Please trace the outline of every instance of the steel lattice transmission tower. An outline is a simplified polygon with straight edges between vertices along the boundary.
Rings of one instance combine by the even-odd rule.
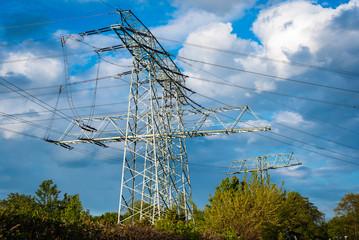
[[[124,149],[120,199],[119,204],[119,223],[130,222],[135,218],[148,218],[153,224],[156,219],[161,218],[166,210],[174,206],[178,212],[189,218],[192,212],[192,197],[185,138],[223,134],[271,130],[254,113],[248,106],[208,108],[195,108],[194,105],[200,106],[187,96],[187,92],[192,91],[185,86],[185,78],[166,51],[162,47],[152,34],[130,10],[124,11],[120,10],[117,24],[79,34],[84,36],[112,31],[116,33],[133,57],[133,63],[128,108],[128,114],[97,117],[79,118],[73,119],[67,129],[58,140],[46,140],[71,150],[70,144],[90,143],[105,147],[107,142],[124,142]],[[99,50],[105,51],[122,47],[118,45]],[[120,219],[120,215],[126,213],[126,219]]]
[[[277,154],[262,156],[240,160],[232,162],[231,166],[228,171],[227,175],[244,173],[247,172],[258,172],[258,177],[263,178],[267,178],[267,170],[293,166],[302,165],[293,153],[286,153],[282,154]]]

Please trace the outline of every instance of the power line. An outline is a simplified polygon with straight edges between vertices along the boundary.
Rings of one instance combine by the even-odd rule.
[[[291,110],[293,110],[309,117],[320,121],[326,123],[339,129],[344,130],[350,133],[354,133],[358,135],[359,135],[359,132],[357,132],[354,130],[345,128],[333,123],[327,121],[307,113],[297,109],[281,103],[270,98],[257,93],[254,89],[247,89],[249,90],[255,95],[263,98],[273,102],[276,104],[280,105]],[[204,72],[223,81],[228,82],[228,84],[233,84],[233,86],[241,88],[243,87],[237,84],[236,84],[214,74],[200,68],[193,66],[193,65],[186,62],[183,63],[185,63],[192,67]],[[226,85],[226,83],[213,81],[215,83],[223,85]],[[230,106],[222,102],[218,102],[222,104],[228,106]],[[214,99],[212,99],[207,96],[204,96],[212,100],[217,101]]]
[[[52,58],[62,57],[65,55],[63,54],[52,54],[54,55],[39,56],[30,58],[26,58],[13,60],[4,61],[0,62],[0,64],[6,64],[11,63],[24,62],[34,60],[38,60]],[[93,51],[80,51],[82,52],[78,52],[67,54],[70,55],[79,55],[83,54],[94,53]]]
[[[117,9],[105,1],[103,0],[98,0],[101,2],[111,8],[115,10]]]
[[[316,147],[321,148],[321,147],[316,146]],[[334,152],[340,154],[342,153]],[[252,90],[256,90],[254,89],[249,89]],[[348,156],[348,155],[343,154],[346,156]],[[351,157],[352,157],[354,156],[349,156]],[[203,80],[202,78],[201,80]],[[312,136],[314,136],[313,134]],[[346,146],[347,146],[347,145],[346,144]],[[327,150],[327,149],[326,148],[326,150]]]
[[[11,114],[7,114],[7,113],[0,112],[0,116],[4,117],[8,117],[18,121],[22,123],[23,123],[34,126],[35,127],[40,128],[46,130],[47,130],[47,127],[37,124],[32,121],[30,121],[23,119],[17,117]],[[52,131],[60,134],[62,134],[62,132],[57,130],[54,130]]]
[[[285,137],[284,135],[283,137]],[[326,148],[325,150],[327,150]]]
[[[353,156],[347,155],[345,154],[341,154],[345,156],[353,157]],[[323,149],[322,147],[314,146],[318,148]],[[342,153],[336,152],[334,153],[340,154]],[[194,93],[196,92],[191,91]],[[255,90],[253,89],[252,89],[250,90]],[[325,150],[327,150],[326,148]],[[292,140],[293,140],[293,139],[292,138]],[[329,151],[330,151],[330,150],[329,149]],[[354,157],[354,158],[355,158],[356,157]]]
[[[33,39],[22,41],[10,42],[4,43],[6,42],[0,43],[0,48],[2,47],[6,47],[18,45],[23,45],[30,44],[38,42],[46,41],[51,40],[59,40],[62,38],[60,37],[53,37],[49,38],[45,38]]]
[[[245,90],[249,90],[254,94],[257,96],[259,96],[275,103],[289,109],[293,110],[309,117],[320,121],[331,125],[335,127],[346,131],[350,133],[354,133],[359,135],[359,132],[357,132],[354,130],[345,128],[336,124],[332,123],[317,117],[309,114],[297,109],[281,103],[265,96],[261,95],[256,93],[257,90],[250,88],[246,88],[239,85],[235,84],[231,82],[228,83],[224,82],[219,82],[205,79],[192,77],[188,77],[201,81],[206,81],[214,83],[223,85],[227,85],[240,88]],[[212,100],[213,100],[213,98],[209,98],[208,96],[202,95],[203,96]],[[222,104],[224,103],[222,102],[218,102]],[[274,91],[273,94],[275,94]]]
[[[349,157],[353,158],[358,159],[357,157],[353,157],[353,156],[341,153],[336,151],[330,150],[327,149],[313,144],[309,144],[305,142],[299,140],[293,139],[293,138],[278,134],[276,134],[276,135],[289,139],[293,141],[299,142],[303,144],[309,145],[316,148],[338,154]],[[359,162],[358,164],[351,161],[344,160],[336,157],[332,157],[328,155],[319,153],[320,152],[313,151],[311,152],[315,153],[338,160],[350,163],[359,165]],[[220,102],[215,99],[209,97],[205,95],[194,92],[197,94],[209,99],[220,103],[223,104],[223,102]],[[286,143],[284,142],[274,138],[270,138],[279,142]],[[307,151],[312,151],[305,148],[301,148]],[[295,145],[288,143],[285,144],[290,145],[295,146]],[[265,135],[257,133],[255,133],[263,136]],[[248,125],[252,125],[247,123],[246,123]],[[215,76],[214,74],[211,75]],[[228,104],[224,104],[227,105],[228,107]],[[272,133],[274,132],[269,132]],[[207,72],[206,70],[205,72]]]
[[[17,28],[26,27],[38,25],[48,24],[58,22],[70,21],[74,20],[78,20],[88,18],[97,17],[102,16],[109,15],[117,13],[118,12],[111,12],[107,13],[93,15],[80,17],[78,17],[65,19],[41,22],[34,23],[21,25],[12,26],[4,27],[0,28],[0,30],[8,29],[12,29]]]
[[[10,82],[5,79],[1,77],[0,78],[0,79],[17,89],[17,90],[14,89],[5,84],[0,82],[0,85],[2,85],[9,89],[10,89],[22,96],[38,105],[39,105],[47,110],[51,111],[52,112],[60,117],[65,119],[66,120],[71,122],[71,117],[68,115],[61,112],[59,112],[63,114],[63,116],[59,115],[56,111],[56,108],[55,111],[54,111],[52,106],[41,100],[29,93],[16,86]],[[33,99],[36,99],[38,102],[37,102]],[[39,101],[41,103],[38,103]]]
[[[336,73],[355,76],[359,76],[359,73],[337,69],[328,67],[324,67],[306,64],[289,61],[276,59],[274,58],[267,57],[250,54],[236,51],[222,49],[193,43],[184,42],[176,40],[173,40],[161,37],[156,37],[165,41],[173,42],[185,45],[193,46],[199,48],[210,50],[217,51],[230,54],[253,58],[265,61],[280,63],[290,65],[306,68]]]
[[[28,112],[16,113],[10,114],[14,116],[25,115],[38,114],[49,113],[53,111],[40,111],[38,112]],[[112,103],[102,104],[96,105],[101,107],[104,106],[110,106],[115,105],[128,104],[128,102],[116,102]],[[87,106],[82,106],[76,107],[77,109],[86,108],[90,108],[91,106],[89,105]],[[58,111],[62,111],[71,110],[71,108],[65,108],[61,109],[58,109]],[[95,115],[103,115],[108,113],[101,113],[97,114]],[[50,120],[48,119],[41,119],[43,120],[38,120],[41,121]],[[62,118],[57,118],[60,119],[64,119]]]
[[[194,62],[200,63],[213,66],[227,69],[237,71],[243,72],[251,74],[260,75],[258,76],[273,78],[287,81],[297,83],[313,86],[331,89],[349,92],[355,93],[359,93],[359,91],[355,90],[342,88],[320,84],[309,82],[303,81],[287,78],[276,76],[268,74],[251,71],[246,70],[227,66],[211,63],[210,63],[203,61],[192,59],[180,56],[177,56],[177,58],[188,60]],[[37,57],[24,59],[12,60],[0,62],[1,63],[12,63],[16,62],[32,60],[50,58],[63,56],[63,54],[59,54],[57,55],[52,55]],[[88,52],[84,52],[74,53],[70,54],[72,55],[87,53],[92,53],[92,51]],[[97,47],[87,44],[88,45],[94,48],[98,49]],[[111,62],[106,60],[106,62],[113,64],[115,64]],[[173,56],[175,55],[171,54],[169,54]]]
[[[359,150],[359,148],[357,147],[356,147],[342,143],[329,139],[306,132],[299,129],[294,128],[287,125],[283,124],[279,122],[276,122],[270,121],[271,122],[289,129],[291,129],[298,132],[302,133],[306,135],[320,139],[326,141],[333,143],[337,145],[340,145],[344,147],[349,148],[356,150]],[[268,121],[270,120],[263,118],[261,118]]]
[[[85,154],[90,155],[97,157],[105,158],[106,159],[119,161],[117,157],[112,157],[107,155],[95,153],[89,151],[84,149],[76,148],[71,149],[74,151],[80,152]],[[13,133],[16,134],[21,135],[32,138],[40,140],[42,140],[44,139],[35,135],[21,132],[5,128],[1,127],[0,126],[0,130]],[[24,123],[29,124],[25,120]],[[42,127],[44,127],[43,125]]]
[[[323,147],[308,143],[302,141],[289,137],[277,133],[271,132],[270,133],[289,139],[293,141],[302,143],[303,144],[309,145],[316,148],[327,151],[337,154],[356,159],[358,159],[358,157],[350,156],[352,155],[345,154],[335,151],[327,149]],[[329,155],[322,154],[318,152],[314,151],[311,152],[324,156],[336,159],[342,161],[354,164],[356,164],[356,163],[338,158],[329,156]],[[215,99],[205,96],[207,95],[200,94],[196,92],[196,94],[200,95],[201,96],[217,102]],[[297,147],[295,145],[278,140],[274,138],[271,138],[271,139],[290,145]],[[253,127],[254,126],[248,123],[244,123],[248,125],[249,125]],[[307,151],[312,151],[304,148],[303,148],[301,148]],[[263,134],[259,134],[259,135],[264,136]],[[228,106],[230,105],[226,104],[224,104]],[[257,132],[254,133],[258,134]],[[220,103],[222,103],[222,102],[218,102]],[[233,118],[232,118],[232,119],[236,120]],[[359,163],[357,164],[358,166],[359,164]],[[221,115],[223,115],[222,113]],[[226,117],[228,117],[227,115]]]
[[[330,152],[344,156],[352,158],[359,160],[359,158],[355,156],[353,156],[343,153],[341,153],[337,151],[332,150],[319,146],[306,142],[296,139],[295,139],[291,137],[285,136],[281,134],[271,131],[270,133],[274,135],[275,135],[292,140],[293,141],[297,142],[314,147],[318,149],[324,150]]]
[[[127,86],[129,85],[127,84],[119,84],[117,85],[102,86],[97,88],[100,89],[106,89],[115,90],[114,88],[122,87]],[[41,96],[49,96],[56,95],[58,94],[58,90],[57,92],[53,92],[41,93],[35,94],[33,95],[38,97]],[[89,90],[93,90],[95,88],[84,88],[80,89],[72,90],[74,92],[84,92]],[[8,97],[0,98],[0,101],[12,99],[22,98],[22,96],[14,96],[12,97]],[[6,93],[11,93],[14,91],[9,91]],[[117,92],[117,89],[116,90]]]
[[[244,87],[236,84],[223,82],[219,82],[211,80],[189,76],[187,77],[198,80],[203,81],[219,84],[224,85],[231,86],[239,88],[246,90],[248,90],[260,92],[267,93],[275,95],[293,98],[309,101],[315,102],[332,105],[351,108],[358,109],[359,109],[359,106],[355,105],[351,105],[342,103],[333,102],[317,99],[303,97],[290,95],[288,94],[280,93],[271,91],[261,90],[253,89],[255,88]]]
[[[227,66],[213,63],[211,63],[199,60],[192,59],[180,56],[177,56],[177,58],[184,59],[190,61],[199,63],[207,65],[213,66],[230,70],[242,72],[260,76],[270,78],[278,79],[297,83],[315,86],[318,87],[326,88],[344,91],[356,93],[359,93],[359,91],[355,90],[342,88],[331,86],[320,84],[309,82],[302,81],[293,79],[276,76],[268,74],[251,71],[246,70]]]
[[[340,161],[348,163],[359,166],[359,163],[351,161],[346,160],[332,156],[315,151],[307,149],[306,148],[295,145],[281,140],[268,136],[266,136],[257,132],[253,132],[253,133],[269,139],[286,144],[286,145],[290,145],[297,148],[304,150],[308,152],[315,153],[315,154],[330,158]]]
[[[235,51],[218,48],[192,43],[185,42],[166,38],[162,37],[156,37],[159,39],[170,42],[179,43],[177,44],[187,45],[199,48],[215,51],[236,55],[240,56],[253,58],[261,60],[266,61],[284,64],[300,67],[317,70],[330,72],[335,73],[348,75],[355,76],[359,76],[359,73],[355,72],[337,69],[336,68],[324,67],[314,65],[306,64],[295,62],[283,60],[251,54]],[[4,47],[16,45],[27,44],[45,40],[60,39],[58,36],[54,38],[44,38],[33,40],[22,41],[6,43],[0,43],[0,47]],[[103,2],[105,1],[99,0]],[[110,7],[114,8],[113,6]]]
[[[276,76],[268,74],[251,71],[246,70],[227,66],[223,65],[216,64],[188,58],[179,56],[177,56],[178,58],[183,59],[190,61],[204,64],[235,71],[238,71],[250,74],[258,75],[264,77],[278,79],[286,81],[293,82],[299,84],[305,84],[305,85],[318,87],[337,90],[342,91],[355,93],[359,93],[359,91],[358,90],[348,89],[331,86],[309,82],[303,81],[287,78]],[[15,60],[11,60],[0,62],[0,64],[20,62],[33,60],[37,60],[58,57],[62,57],[65,55],[61,54],[57,54],[55,55],[51,55],[29,58],[19,59]],[[73,55],[91,53],[95,53],[92,51],[84,51],[80,52],[67,54],[69,55]],[[106,62],[120,66],[124,67],[128,67],[126,66],[117,64],[106,60]],[[343,106],[352,107],[354,107],[353,106],[342,104]],[[349,95],[349,96],[353,97],[357,97],[358,96]],[[284,96],[286,95],[282,94],[280,95]],[[358,106],[354,106],[355,109]],[[338,93],[334,92],[334,93],[339,94],[341,93]],[[264,90],[260,91],[264,92]],[[298,97],[296,98],[300,98],[302,97]]]

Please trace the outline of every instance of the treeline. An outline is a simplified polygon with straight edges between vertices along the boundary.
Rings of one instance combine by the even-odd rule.
[[[0,239],[249,239],[298,239],[341,239],[346,234],[353,237],[348,239],[355,239],[354,232],[358,218],[359,206],[359,194],[347,194],[335,210],[337,216],[325,224],[323,212],[322,214],[308,199],[296,192],[284,191],[281,185],[271,183],[270,178],[260,179],[254,174],[249,177],[245,176],[242,181],[235,177],[223,179],[216,189],[214,195],[209,197],[209,204],[202,210],[195,208],[192,220],[186,220],[183,215],[178,215],[175,209],[168,210],[165,216],[152,227],[146,219],[136,219],[135,224],[117,225],[117,213],[106,213],[100,216],[91,216],[89,212],[84,210],[78,194],[72,195],[66,194],[62,195],[52,180],[45,180],[39,187],[34,196],[15,193],[9,194],[6,199],[0,201]]]

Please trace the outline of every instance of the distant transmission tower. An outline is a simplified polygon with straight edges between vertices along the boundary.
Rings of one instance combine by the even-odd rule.
[[[188,91],[193,92],[185,86],[185,77],[171,59],[171,55],[166,52],[152,34],[130,10],[120,11],[119,13],[119,22],[109,27],[90,31],[80,34],[84,36],[114,31],[122,41],[124,45],[118,45],[96,50],[105,51],[126,47],[133,57],[133,61],[130,90],[127,114],[97,117],[79,118],[73,119],[68,128],[58,140],[46,140],[69,149],[73,148],[69,144],[90,143],[105,147],[107,142],[124,142],[124,149],[118,223],[125,223],[132,222],[136,219],[148,218],[152,223],[163,216],[167,209],[175,207],[178,213],[184,214],[188,219],[192,213],[192,196],[185,138],[192,137],[270,130],[254,113],[248,106],[208,108],[203,108],[186,95]],[[119,217],[125,213],[126,218]]]
[[[293,153],[286,153],[282,154],[276,154],[256,157],[232,162],[231,166],[228,171],[227,175],[234,174],[238,174],[248,172],[258,172],[258,177],[263,178],[267,178],[267,170],[293,166],[302,165]]]

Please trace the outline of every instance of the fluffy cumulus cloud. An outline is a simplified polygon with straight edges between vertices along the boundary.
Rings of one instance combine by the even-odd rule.
[[[334,9],[330,8],[325,8],[307,1],[293,1],[285,2],[268,9],[262,10],[253,25],[252,30],[264,46],[266,55],[275,58],[322,66],[330,65],[347,69],[357,65],[357,58],[347,58],[355,52],[352,51],[358,48],[356,41],[359,37],[358,18],[352,17],[359,12],[359,1],[353,0],[347,4],[343,4]],[[298,74],[298,71],[294,71],[278,64],[278,69],[280,74],[289,75]]]
[[[307,121],[304,120],[302,115],[299,114],[299,113],[287,111],[281,111],[277,113],[273,116],[275,122],[282,123],[289,126],[297,126],[295,127],[306,125],[306,126],[311,125],[311,123]]]
[[[260,12],[253,24],[252,30],[258,41],[243,38],[235,33],[230,22],[217,21],[198,27],[187,36],[184,46],[179,50],[179,56],[189,58],[181,59],[178,63],[185,71],[187,75],[195,77],[187,79],[188,86],[196,91],[212,98],[218,98],[230,102],[252,103],[253,95],[260,94],[267,91],[296,96],[305,96],[309,98],[347,102],[348,100],[338,95],[328,95],[332,93],[326,89],[301,88],[306,85],[290,84],[282,78],[288,78],[332,86],[341,85],[349,89],[356,89],[358,85],[357,81],[352,81],[345,76],[315,71],[311,69],[280,63],[280,61],[288,61],[316,66],[357,71],[359,59],[355,54],[359,49],[357,42],[359,30],[355,22],[359,24],[359,20],[353,16],[359,11],[358,0],[353,0],[348,3],[340,5],[336,8],[328,8],[305,1],[291,1],[277,4]],[[289,99],[286,104],[304,107],[307,103],[299,100]],[[206,80],[221,82],[226,81],[237,86],[220,85]],[[269,75],[274,77],[264,77],[248,73],[253,72]],[[241,87],[245,87],[257,90],[257,94],[251,90],[245,92]],[[295,124],[299,124],[293,115],[288,115]],[[212,64],[225,66],[233,69],[224,69]],[[271,58],[265,61],[254,56]],[[237,56],[242,53],[250,54],[246,56]],[[213,50],[214,47],[225,51]],[[194,59],[199,61],[192,61],[187,59]],[[306,105],[310,108],[315,105]],[[229,50],[233,54],[228,54]]]
[[[179,9],[172,14],[173,18],[169,20],[167,24],[152,29],[152,30],[156,36],[165,37],[170,39],[183,40],[191,33],[195,31],[198,28],[206,25],[212,23],[229,21],[243,17],[244,12],[255,4],[257,0],[247,0],[241,1],[231,0],[219,1],[203,0],[195,1],[185,0],[181,1],[175,0],[171,4]]]
[[[25,76],[30,80],[35,83],[53,83],[56,81],[63,71],[63,66],[62,62],[58,59],[53,58],[43,59],[37,59],[38,56],[32,52],[28,51],[23,52],[12,52],[8,53],[8,57],[5,58],[5,62],[9,62],[2,65],[0,69],[0,75],[3,76],[21,75]]]
[[[254,78],[244,78],[240,72],[231,71],[213,65],[220,65],[234,68],[243,69],[243,62],[224,52],[213,49],[220,49],[226,51],[249,52],[253,52],[257,53],[261,51],[261,47],[256,42],[239,38],[236,34],[232,33],[233,28],[231,23],[214,22],[198,28],[187,37],[185,46],[179,52],[179,58],[184,57],[179,63],[185,70],[189,76],[195,76],[193,79],[189,78],[188,85],[195,90],[203,94],[208,94],[208,96],[227,96],[238,97],[238,90],[230,86],[226,85],[219,86],[218,84],[204,81],[197,78],[201,78],[206,80],[211,79],[217,81],[230,81],[233,83],[239,83],[243,86],[254,86],[252,82]],[[265,87],[265,83],[261,83],[261,87]],[[188,59],[194,59],[199,61],[195,62]],[[244,94],[239,97],[247,97]]]
[[[220,20],[220,18],[214,14],[204,11],[188,11],[183,14],[179,14],[175,18],[170,20],[166,25],[161,26],[151,29],[155,36],[171,39],[183,40],[188,34],[194,31],[199,27],[207,24],[210,22],[215,22]]]

